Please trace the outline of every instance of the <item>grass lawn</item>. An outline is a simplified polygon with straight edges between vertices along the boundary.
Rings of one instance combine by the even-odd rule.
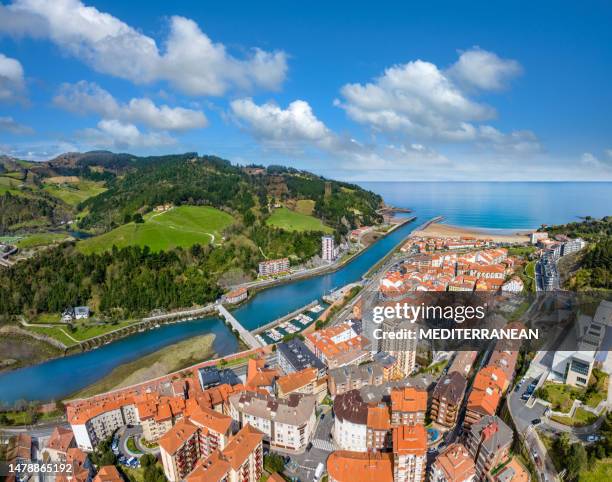
[[[546,382],[537,393],[537,396],[551,403],[552,405],[552,409],[556,411],[567,412],[571,409],[574,399],[576,399],[582,394],[583,390],[569,385]]]
[[[122,466],[121,469],[124,473],[130,477],[130,480],[133,480],[137,482],[146,482],[144,478],[144,468],[140,467],[141,468],[132,468],[124,466]]]
[[[65,330],[68,328],[52,327],[28,327],[28,329],[32,331],[37,333],[46,335],[59,341],[68,347],[76,344],[72,339],[67,336]]]
[[[12,194],[19,194],[21,193],[17,187],[22,184],[22,181],[15,179],[11,177],[7,177],[6,175],[0,175],[0,194],[4,194],[5,192],[9,192]]]
[[[134,454],[139,454],[143,453],[137,448],[134,438],[134,437],[129,437],[126,444],[129,451]]]
[[[38,233],[26,237],[22,239],[17,242],[17,247],[21,249],[28,249],[41,246],[45,246],[71,239],[69,235],[61,233]]]
[[[570,426],[579,427],[589,425],[593,423],[597,420],[597,416],[589,412],[582,408],[578,408],[575,412],[574,417],[570,417],[552,416],[551,419],[559,423]]]
[[[60,199],[70,205],[75,206],[87,199],[106,191],[106,189],[103,182],[99,182],[87,180],[79,180],[76,182],[63,182],[57,183],[51,182],[46,182],[43,189],[51,195]]]
[[[296,204],[295,211],[302,214],[308,215],[312,215],[315,205],[315,201],[313,200],[308,199],[306,200],[298,200]]]
[[[128,326],[136,322],[133,320],[127,320],[115,324],[109,323],[92,324],[86,323],[75,325],[76,329],[73,334],[71,331],[71,336],[78,340],[82,341]]]
[[[113,245],[123,247],[132,245],[149,246],[152,251],[160,251],[176,247],[187,247],[197,244],[219,243],[223,229],[230,225],[234,220],[232,216],[220,210],[206,206],[179,206],[163,213],[150,213],[145,216],[145,222],[139,224],[131,222],[104,234],[81,241],[78,245],[79,249],[85,253],[103,252],[111,249]]]
[[[525,257],[535,252],[537,247],[533,246],[511,246],[507,248],[508,250],[508,255],[511,256],[521,256]]]
[[[276,227],[289,231],[318,231],[328,233],[333,232],[332,228],[323,224],[323,222],[313,216],[290,210],[287,208],[283,207],[274,210],[273,214],[267,219],[267,224]]]
[[[604,459],[595,461],[594,465],[589,470],[584,472],[580,474],[578,478],[579,482],[598,482],[608,480],[612,480],[612,458],[608,458]]]

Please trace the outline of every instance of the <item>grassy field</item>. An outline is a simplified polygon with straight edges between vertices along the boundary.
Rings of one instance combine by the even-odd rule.
[[[612,480],[612,458],[608,458],[601,460],[596,460],[593,466],[589,470],[584,472],[580,474],[578,478],[579,482],[599,482],[607,480]]]
[[[282,207],[274,210],[273,214],[267,219],[267,224],[273,226],[289,231],[319,231],[327,233],[331,233],[333,230],[328,226],[324,225],[322,221],[312,216],[304,214]]]
[[[45,246],[71,239],[73,239],[69,235],[61,233],[38,233],[26,237],[22,239],[17,242],[17,247],[21,249],[28,249],[37,247],[41,246]]]
[[[0,175],[0,194],[4,194],[5,192],[9,192],[12,194],[20,194],[18,186],[22,184],[22,181],[9,177],[5,175]]]
[[[55,339],[61,342],[67,347],[73,346],[77,343],[66,335],[68,328],[66,327],[29,327],[28,329],[36,333],[43,334]]]
[[[314,210],[315,205],[315,201],[313,200],[307,199],[305,200],[298,200],[296,204],[295,211],[302,214],[308,215],[312,215]]]
[[[60,199],[70,205],[75,206],[81,202],[91,197],[98,195],[106,190],[102,182],[98,182],[86,180],[72,179],[65,179],[70,182],[60,182],[64,180],[58,178],[58,182],[46,182],[43,189],[50,194]]]
[[[213,348],[214,335],[202,335],[168,346],[158,351],[116,368],[109,374],[94,384],[82,390],[69,398],[88,397],[114,389],[140,383],[182,369],[199,362],[212,358],[214,354]]]
[[[123,247],[131,245],[148,246],[154,251],[160,251],[176,247],[187,247],[198,244],[220,243],[222,230],[233,222],[233,216],[214,208],[205,206],[179,206],[163,213],[151,213],[145,216],[145,223],[129,223],[104,234],[81,241],[78,245],[79,249],[85,253],[100,252],[111,249],[113,245]]]

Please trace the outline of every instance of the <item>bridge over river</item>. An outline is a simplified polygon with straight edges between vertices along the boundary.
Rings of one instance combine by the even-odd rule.
[[[238,333],[240,337],[244,342],[248,344],[250,348],[260,348],[263,346],[259,341],[250,331],[246,330],[234,316],[220,303],[216,306],[221,317],[223,317]]]

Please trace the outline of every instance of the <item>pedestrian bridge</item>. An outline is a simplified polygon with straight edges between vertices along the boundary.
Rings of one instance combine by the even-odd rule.
[[[224,318],[239,334],[243,341],[252,349],[260,348],[263,346],[256,337],[252,333],[245,329],[235,317],[220,303],[218,305],[218,309],[220,316]]]

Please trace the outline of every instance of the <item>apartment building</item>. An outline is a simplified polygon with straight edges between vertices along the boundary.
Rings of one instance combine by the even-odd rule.
[[[367,385],[381,385],[385,380],[385,374],[382,366],[376,362],[372,362],[361,365],[350,365],[329,370],[328,375],[328,383],[330,395],[334,397],[339,394],[345,393],[351,390],[358,389]]]
[[[259,482],[263,472],[263,434],[252,426],[246,425],[234,436],[223,450],[217,450],[208,457],[198,463],[197,467],[185,478],[186,482]]]
[[[360,481],[393,482],[393,454],[377,452],[372,453],[364,452],[354,452],[342,450],[338,450],[331,453],[327,460],[327,469],[329,482],[353,482]]]
[[[466,412],[464,422],[464,428],[469,429],[472,425],[486,416],[492,416],[496,413],[502,394],[507,387],[508,383],[507,379],[503,371],[498,367],[489,365],[479,371],[474,380],[471,392],[468,399]]]
[[[431,468],[430,482],[472,482],[476,480],[476,474],[475,463],[466,447],[458,442],[450,445],[438,455]]]
[[[96,401],[88,402],[79,406],[70,406],[67,411],[68,419],[75,437],[76,444],[81,450],[92,451],[98,443],[113,434],[115,430],[126,425],[138,423],[136,409],[133,397],[112,397]]]
[[[277,345],[277,356],[278,364],[282,371],[286,374],[303,370],[312,367],[317,369],[319,376],[323,376],[326,371],[325,365],[300,339],[295,338],[288,342],[281,343]]]
[[[136,403],[136,409],[137,419],[143,429],[143,435],[145,439],[150,442],[154,442],[170,430],[177,420],[183,417],[183,413],[185,409],[185,399],[181,397],[161,397],[157,394],[148,394],[143,399]]]
[[[443,376],[437,383],[433,393],[431,406],[430,417],[434,422],[446,427],[453,427],[457,421],[458,414],[460,410],[464,397],[467,384],[466,378],[460,372],[450,372]]]
[[[495,468],[508,459],[513,439],[513,432],[498,416],[486,416],[472,425],[467,434],[466,446],[472,458],[475,462],[476,475],[478,480],[483,480],[491,470]]]
[[[335,245],[335,241],[333,236],[322,236],[321,241],[321,258],[325,261],[332,262],[336,257],[338,253]]]
[[[370,348],[370,344],[369,340],[356,332],[351,322],[345,322],[337,325],[308,334],[305,341],[307,347],[330,369],[352,364],[358,364],[371,358]]]
[[[409,386],[410,387],[394,388],[391,392],[391,422],[393,426],[423,424],[425,419],[425,414],[427,410],[427,391],[415,387]]]
[[[393,458],[394,482],[419,482],[424,481],[426,470],[426,461],[427,439],[426,430],[422,424],[415,425],[402,425],[393,429]]]
[[[448,370],[448,373],[457,372],[461,374],[467,378],[478,355],[478,352],[474,351],[458,351],[455,355],[451,364]]]
[[[290,452],[302,452],[311,439],[315,425],[316,417],[315,413],[316,401],[315,396],[303,395],[294,393],[289,395],[287,399],[279,399],[267,394],[248,392],[231,395],[229,401],[230,415],[238,426],[243,427],[248,424],[261,431],[269,442],[271,448],[281,451]]]
[[[276,259],[263,261],[259,263],[258,270],[259,276],[271,276],[289,271],[290,263],[288,258],[282,258]]]
[[[279,377],[275,382],[275,388],[277,397],[281,399],[287,399],[291,393],[295,393],[314,396],[319,403],[323,401],[328,392],[327,387],[328,384],[326,376],[320,377],[317,369],[313,368],[306,368],[306,369],[283,376]]]

